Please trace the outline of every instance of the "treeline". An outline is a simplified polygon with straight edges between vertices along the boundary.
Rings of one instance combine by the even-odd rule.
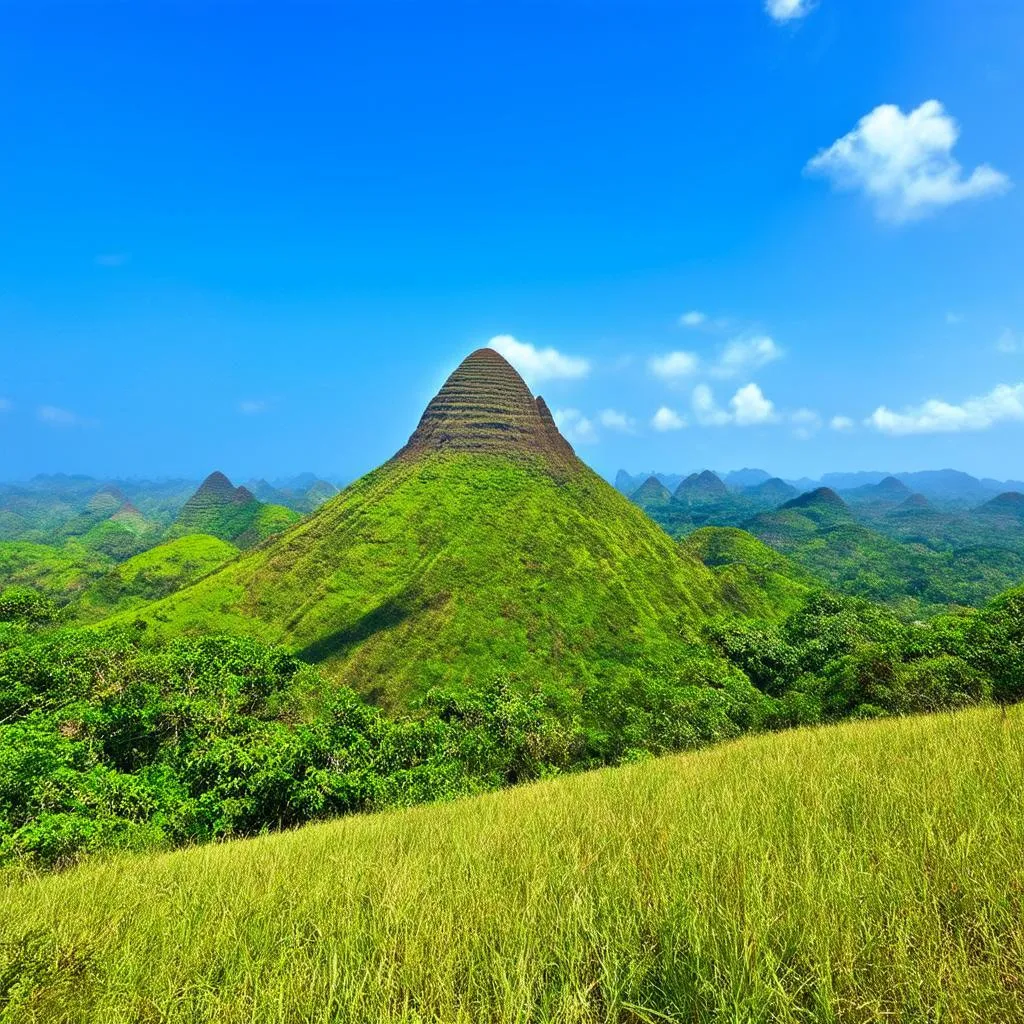
[[[942,617],[925,626],[904,623],[886,610],[858,600],[815,592],[781,622],[722,620],[709,628],[710,647],[594,677],[570,692],[520,680],[489,679],[465,690],[435,689],[405,717],[390,717],[284,650],[237,637],[188,638],[157,644],[140,629],[103,633],[66,627],[53,604],[28,590],[0,593],[0,861],[60,866],[98,850],[167,848],[284,828],[341,814],[458,796],[568,771],[696,747],[751,731],[869,716],[941,710],[993,699],[1011,701],[1024,697],[1024,591],[1012,592],[979,613]]]

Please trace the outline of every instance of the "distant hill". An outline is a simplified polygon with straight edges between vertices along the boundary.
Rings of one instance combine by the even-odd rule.
[[[713,472],[707,470],[692,474],[681,483],[675,492],[674,497],[677,501],[699,505],[717,502],[729,497],[729,491],[724,482]]]
[[[651,475],[632,495],[630,500],[644,508],[662,505],[666,505],[672,501],[672,495],[668,488],[655,477]]]
[[[543,399],[533,397],[515,370],[495,351],[483,348],[462,362],[427,408],[410,440],[391,460],[352,485],[282,537],[243,555],[198,583],[133,614],[161,632],[231,630],[287,642],[336,676],[389,705],[403,704],[437,684],[472,689],[502,678],[518,683],[542,679],[550,692],[576,691],[627,679],[632,671],[677,673],[688,657],[716,658],[700,644],[701,625],[722,605],[715,576],[579,460],[559,432]]]
[[[797,489],[780,478],[775,477],[766,480],[756,485],[748,487],[743,492],[749,497],[757,501],[775,504],[781,504],[794,498],[798,493]]]
[[[228,541],[240,547],[250,547],[272,535],[281,532],[301,519],[299,514],[283,506],[262,503],[246,487],[235,487],[223,473],[217,471],[210,474],[182,508],[168,534],[169,539],[195,534],[204,534]]]
[[[846,502],[855,502],[889,504],[895,505],[900,504],[910,497],[913,492],[905,483],[893,476],[888,476],[877,483],[863,485],[859,487],[843,491],[842,496]]]

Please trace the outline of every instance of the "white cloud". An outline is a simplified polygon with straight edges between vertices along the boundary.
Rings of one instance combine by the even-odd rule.
[[[1010,328],[1005,328],[1000,335],[996,343],[996,348],[1000,353],[1007,354],[1015,354],[1024,351],[1024,339],[1019,338]]]
[[[893,104],[880,105],[860,119],[856,128],[811,159],[806,166],[807,171],[824,175],[838,188],[863,190],[874,202],[877,213],[881,218],[899,222],[916,218],[957,202],[1002,193],[1011,185],[1008,176],[986,164],[979,165],[966,177],[952,153],[959,134],[958,125],[937,100],[929,100],[907,115]]]
[[[509,361],[528,381],[535,382],[551,379],[577,379],[587,376],[590,370],[590,362],[583,358],[564,355],[551,347],[540,349],[529,343],[520,341],[509,335],[499,335],[490,340],[489,347],[497,351]]]
[[[730,414],[717,406],[712,392],[709,386],[701,383],[694,388],[691,398],[691,402],[695,417],[698,423],[704,426],[722,426],[731,422]]]
[[[904,435],[985,430],[1000,422],[1024,420],[1024,383],[1013,385],[999,385],[986,395],[970,398],[958,405],[933,398],[918,406],[909,407],[900,412],[895,412],[882,405],[866,420],[865,424],[890,435]]]
[[[573,444],[589,444],[596,443],[599,439],[594,423],[577,409],[570,408],[557,410],[552,414],[556,424],[565,437]]]
[[[652,358],[649,363],[649,368],[654,375],[669,381],[692,375],[698,371],[700,363],[698,357],[694,353],[682,351],[674,351],[662,356]]]
[[[599,415],[599,420],[602,426],[609,429],[629,433],[633,432],[636,425],[635,420],[624,413],[613,409],[604,409]]]
[[[815,411],[808,408],[801,408],[790,414],[790,419],[794,427],[793,433],[796,438],[802,440],[807,440],[814,436],[821,428],[822,422],[820,415]]]
[[[765,397],[757,384],[751,383],[739,389],[730,401],[735,423],[740,426],[755,425],[771,422],[776,419],[773,403]]]
[[[685,419],[674,410],[665,406],[661,406],[657,411],[652,418],[651,425],[654,429],[660,432],[664,432],[682,429],[687,425]]]
[[[706,322],[707,318],[706,314],[700,311],[694,310],[685,313],[679,319],[680,326],[691,327],[698,327],[702,325]]]
[[[728,343],[716,362],[709,371],[712,376],[723,378],[730,378],[749,373],[769,363],[782,358],[783,352],[771,337],[764,335],[747,338],[738,338]]]
[[[836,415],[831,418],[829,425],[832,430],[840,432],[844,432],[852,430],[855,424],[852,418],[844,415]]]
[[[37,410],[37,414],[40,421],[55,426],[72,426],[81,425],[85,422],[74,412],[54,406],[44,405]]]
[[[257,415],[266,411],[269,406],[266,401],[258,400],[243,400],[238,405],[238,411],[244,415]]]
[[[785,22],[806,16],[814,6],[811,0],[766,0],[765,8],[770,16],[778,22]]]
[[[964,315],[951,311],[950,311],[945,314],[946,323],[950,325],[956,325],[961,324],[964,320]]]

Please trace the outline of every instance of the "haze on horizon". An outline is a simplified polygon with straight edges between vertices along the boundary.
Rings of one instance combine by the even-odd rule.
[[[662,0],[582,4],[565,0],[542,9],[461,3],[326,6],[102,5],[13,4],[0,50],[7,133],[0,209],[9,242],[0,252],[0,480],[58,471],[108,477],[202,476],[218,467],[237,480],[312,471],[348,480],[391,456],[409,437],[425,404],[464,356],[484,344],[499,349],[547,401],[579,455],[601,472],[758,466],[791,479],[834,471],[955,468],[1000,480],[1024,478],[1024,309],[1020,240],[1024,223],[1024,7],[1009,0],[874,2],[725,0],[712,9]]]

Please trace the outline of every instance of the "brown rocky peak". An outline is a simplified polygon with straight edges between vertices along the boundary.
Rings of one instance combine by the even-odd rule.
[[[542,457],[554,466],[566,468],[577,461],[572,448],[560,433],[543,398],[535,399],[520,375],[503,356],[490,348],[481,348],[470,354],[449,377],[441,389],[428,405],[408,443],[397,453],[396,458],[407,459],[433,452],[492,454],[523,457]]]

